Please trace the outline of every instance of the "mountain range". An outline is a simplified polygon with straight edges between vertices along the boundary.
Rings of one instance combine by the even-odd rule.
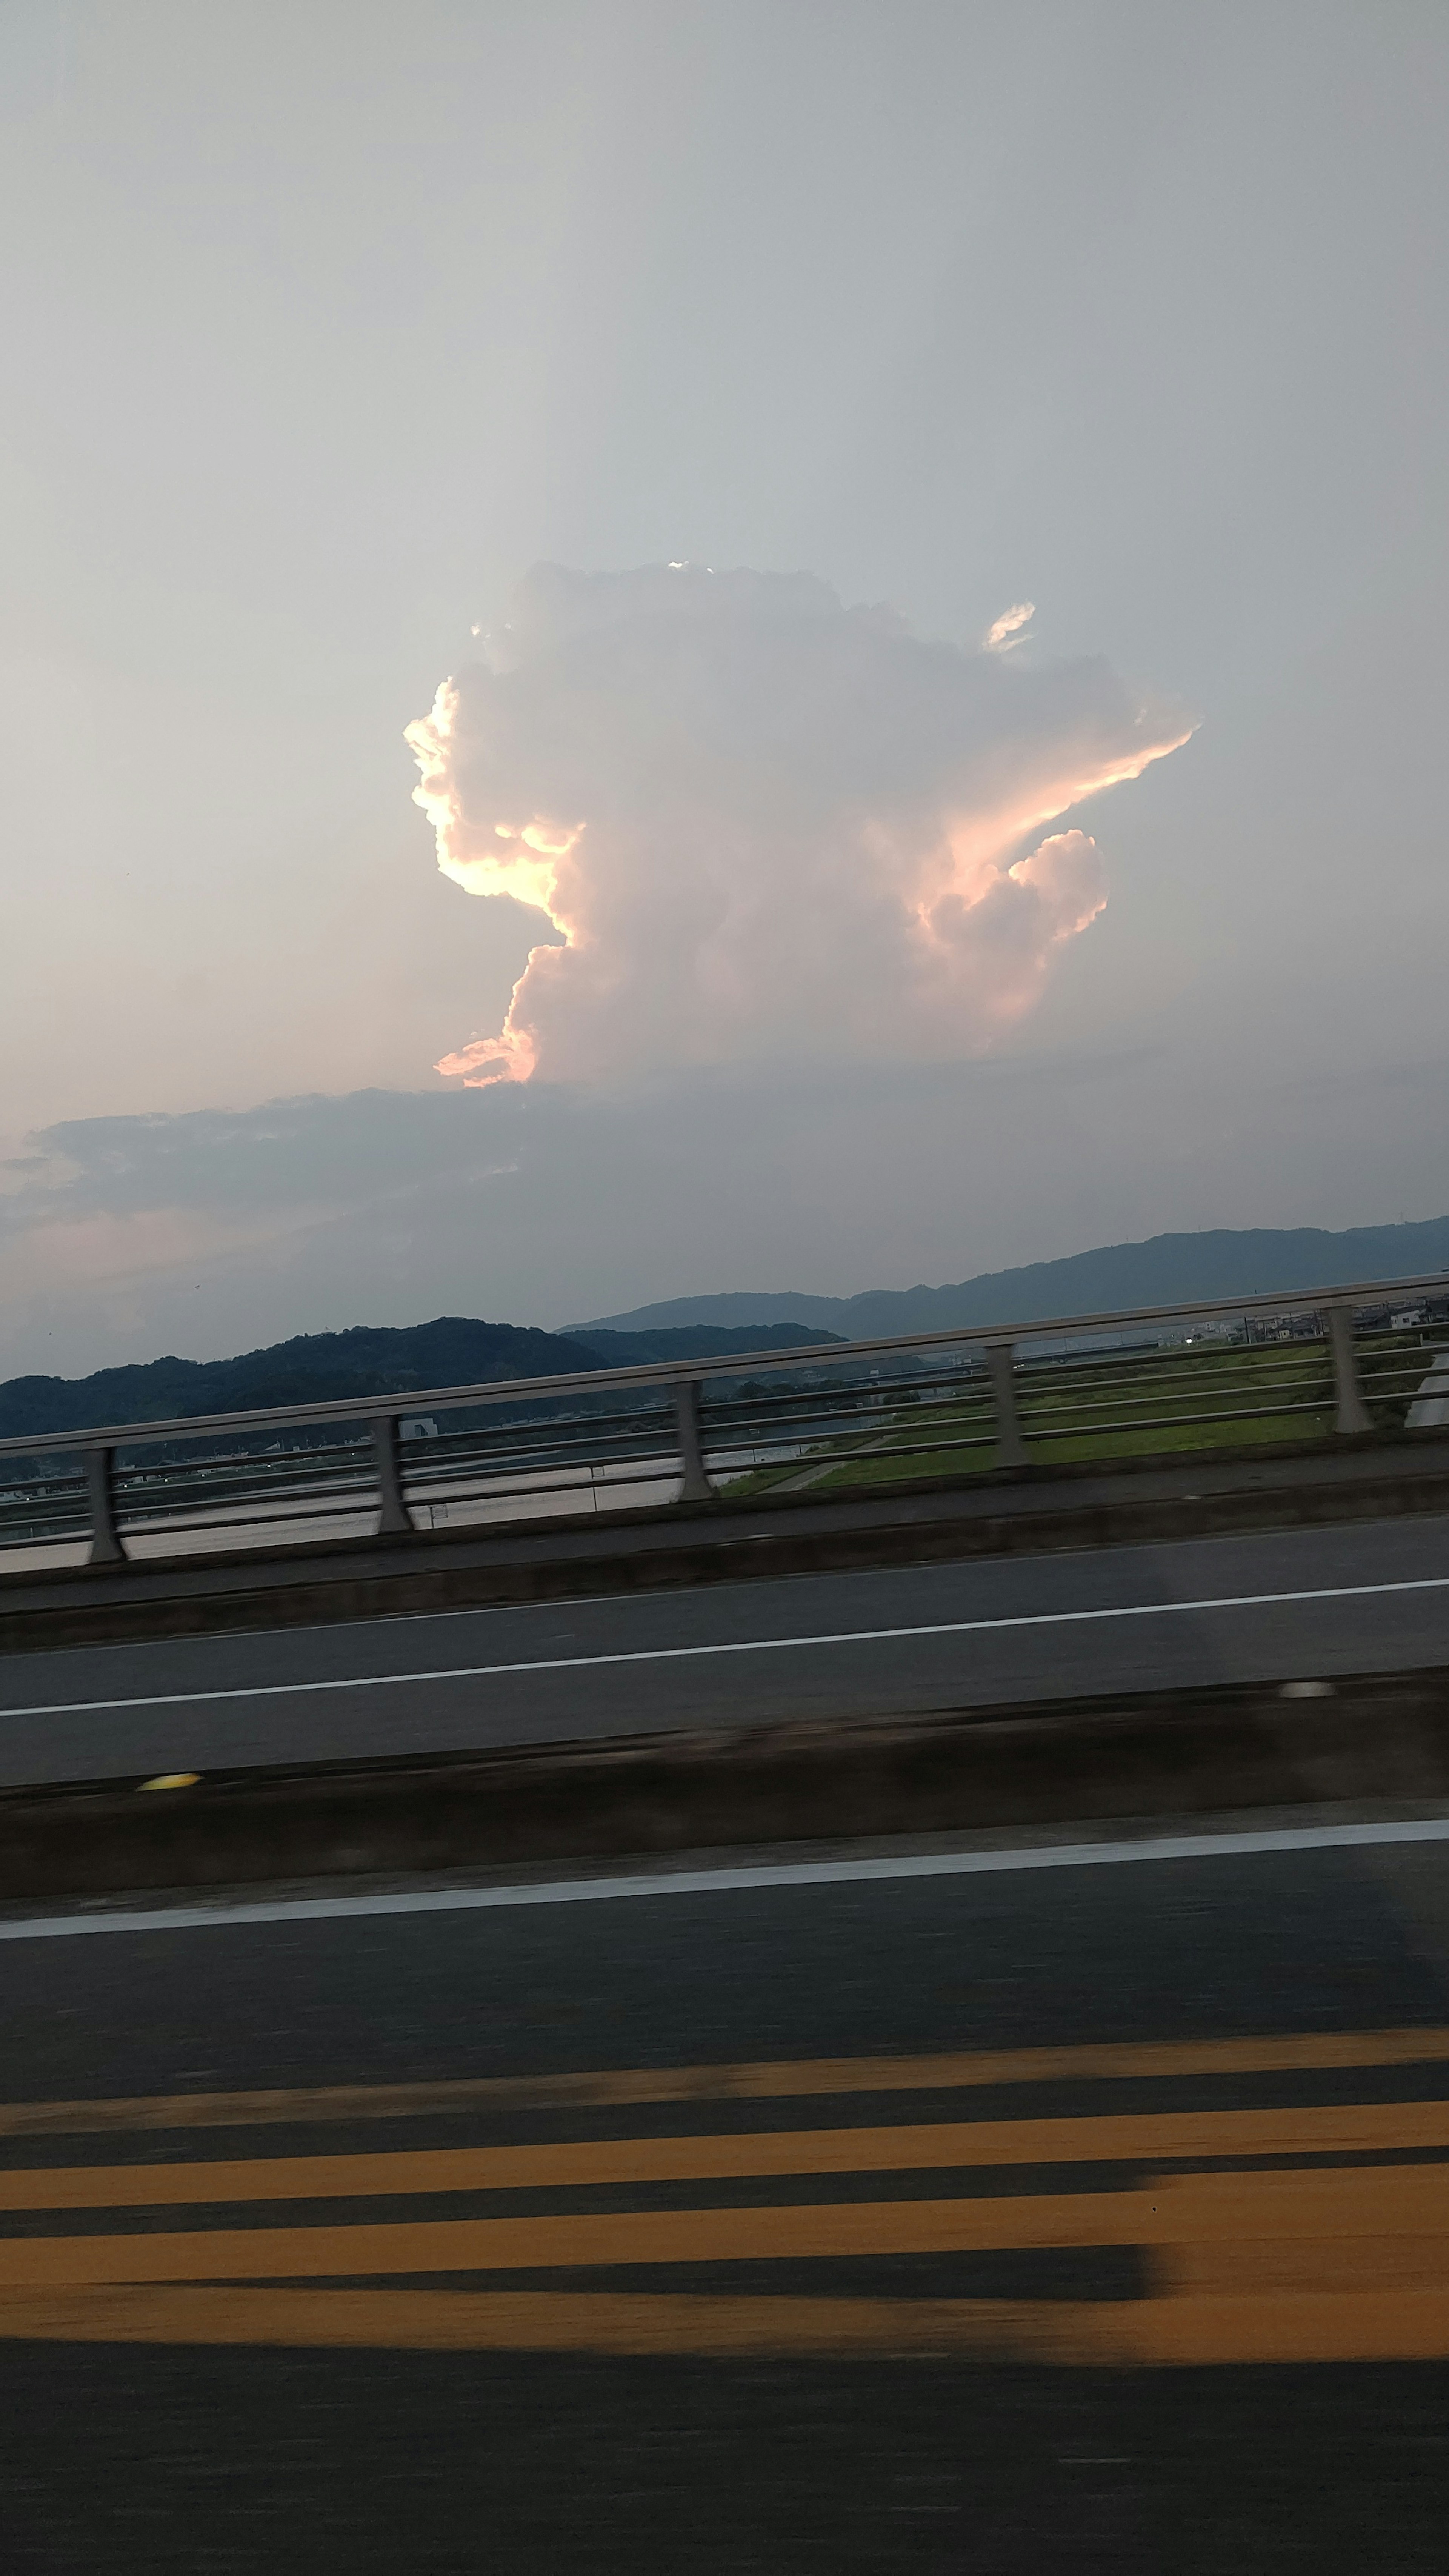
[[[566,1329],[586,1340],[606,1330],[628,1333],[711,1324],[734,1329],[787,1320],[825,1328],[848,1339],[1085,1315],[1149,1306],[1283,1293],[1449,1272],[1448,1216],[1424,1221],[1342,1230],[1223,1230],[1165,1235],[975,1277],[951,1286],[866,1291],[846,1298],[801,1292],[738,1292],[670,1299]]]
[[[80,1380],[28,1375],[0,1384],[0,1437],[23,1437],[68,1430],[425,1391],[503,1379],[529,1379],[611,1368],[987,1324],[1025,1323],[1154,1305],[1299,1291],[1449,1272],[1449,1218],[1344,1230],[1228,1230],[1168,1235],[989,1274],[951,1285],[828,1297],[801,1292],[734,1292],[669,1300],[557,1332],[448,1316],[410,1328],[360,1327],[306,1336],[224,1360],[197,1362],[174,1357],[103,1370]]]
[[[199,1363],[175,1357],[103,1370],[80,1380],[31,1375],[0,1384],[0,1438],[353,1399],[381,1394],[407,1395],[501,1379],[523,1380],[617,1367],[784,1347],[798,1341],[829,1343],[838,1337],[792,1323],[739,1331],[708,1326],[626,1334],[602,1331],[592,1341],[467,1318],[444,1317],[416,1327],[351,1329],[296,1338],[226,1360]]]

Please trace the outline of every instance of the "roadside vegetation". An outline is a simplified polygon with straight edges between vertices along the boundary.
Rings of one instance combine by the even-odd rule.
[[[1332,1433],[1335,1405],[1329,1354],[1323,1341],[1306,1338],[1270,1344],[1212,1342],[1030,1362],[1017,1371],[1017,1408],[1031,1463],[1047,1466],[1319,1441]],[[981,1375],[971,1374],[957,1391],[940,1385],[882,1403],[879,1395],[839,1432],[805,1444],[789,1461],[730,1480],[736,1497],[803,1488],[822,1493],[924,1479],[969,1478],[999,1465],[990,1395]],[[1418,1332],[1375,1335],[1360,1348],[1360,1367],[1372,1413],[1383,1429],[1397,1429],[1432,1353]]]

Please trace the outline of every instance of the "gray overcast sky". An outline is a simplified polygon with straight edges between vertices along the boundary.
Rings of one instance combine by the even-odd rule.
[[[295,1330],[456,1310],[545,1322],[707,1288],[907,1285],[1183,1225],[1370,1222],[1449,1208],[1449,892],[1439,794],[1445,571],[1446,16],[1438,2],[927,1],[367,0],[234,10],[0,0],[0,425],[5,571],[0,610],[0,859],[4,880],[0,1371],[235,1347]],[[1095,835],[1108,908],[1054,950],[1031,1003],[894,1063],[846,944],[804,939],[813,1054],[726,1012],[701,1064],[624,1063],[617,1034],[544,1052],[526,1100],[438,1076],[437,1058],[501,1027],[539,918],[440,876],[404,733],[537,561],[594,573],[679,561],[819,576],[848,604],[888,602],[912,634],[969,650],[1014,602],[1038,603],[1012,674],[1050,693],[1055,667],[1102,655],[1123,689],[1195,719],[1193,740],[1051,826]],[[667,901],[647,871],[614,936],[646,983]],[[820,1049],[839,992],[837,1061]]]

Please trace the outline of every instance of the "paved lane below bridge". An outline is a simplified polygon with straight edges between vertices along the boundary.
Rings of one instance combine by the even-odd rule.
[[[1449,1665],[1449,1520],[1418,1519],[1019,1559],[744,1583],[654,1594],[9,1657],[0,1662],[0,1784],[472,1749],[785,1718],[904,1714],[1064,1696]]]

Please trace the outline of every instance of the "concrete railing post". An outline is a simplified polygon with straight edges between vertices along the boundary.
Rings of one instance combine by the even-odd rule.
[[[113,1480],[114,1451],[108,1447],[88,1448],[83,1454],[84,1472],[92,1534],[89,1562],[93,1564],[128,1563],[116,1522]]]
[[[1019,1467],[1029,1463],[1018,1407],[1015,1371],[1014,1345],[1010,1341],[988,1344],[987,1357],[994,1408],[997,1439],[997,1465],[1004,1467]]]
[[[713,1490],[705,1464],[701,1422],[699,1383],[694,1380],[675,1381],[674,1392],[678,1442],[682,1471],[679,1499],[683,1503],[712,1499]]]
[[[399,1448],[397,1418],[390,1415],[374,1419],[372,1430],[380,1505],[378,1535],[412,1534],[413,1525],[404,1496]]]
[[[1327,1310],[1327,1325],[1336,1400],[1335,1433],[1350,1436],[1371,1432],[1375,1427],[1362,1395],[1353,1340],[1353,1309],[1345,1305],[1332,1305]]]

